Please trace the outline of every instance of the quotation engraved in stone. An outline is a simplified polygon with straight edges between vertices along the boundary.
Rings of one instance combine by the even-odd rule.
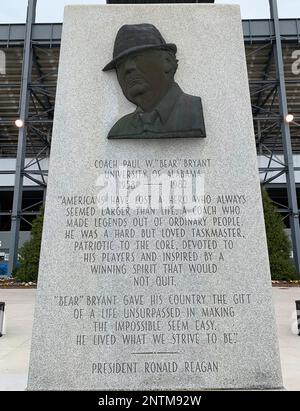
[[[49,183],[40,264],[39,285],[33,333],[28,390],[85,390],[101,392],[108,389],[121,391],[148,390],[179,391],[210,390],[256,390],[281,388],[282,384],[271,295],[270,279],[255,151],[253,147],[253,133],[240,13],[237,6],[202,6],[193,5],[126,7],[66,7],[64,24],[65,34],[61,50],[55,132],[53,136],[52,167]],[[123,24],[141,22],[141,16],[182,41],[187,46],[182,52],[189,69],[180,68],[193,95],[212,96],[218,89],[218,98],[209,98],[209,115],[204,119],[211,138],[172,141],[157,140],[111,141],[93,131],[107,128],[107,111],[118,98],[113,87],[107,97],[107,109],[92,103],[86,111],[86,101],[99,101],[100,91],[109,90],[115,73],[102,73],[99,91],[93,86],[100,68],[90,62],[99,61],[108,43]],[[146,80],[159,86],[157,97],[164,99],[160,92],[165,86],[159,67],[175,60],[176,45],[166,44],[154,26],[142,25],[120,29],[122,36],[117,36],[115,60],[106,69],[116,68],[132,56],[139,58],[133,50],[157,56],[156,60],[149,59],[144,73],[132,82],[130,90],[143,90]],[[100,45],[97,49],[86,32],[86,25]],[[139,127],[135,138],[151,138]],[[166,129],[156,127],[154,131],[166,138]],[[183,128],[169,128],[169,135],[175,135]],[[178,137],[187,137],[191,126]],[[78,80],[86,82],[86,87],[78,87]],[[178,124],[184,124],[185,118],[178,116]],[[198,103],[199,97],[184,97]],[[80,122],[72,121],[81,111]],[[193,46],[204,38],[200,48]],[[68,170],[67,185],[63,170]],[[133,67],[132,76],[140,73]],[[203,91],[198,93],[200,80]],[[235,121],[231,122],[234,107]],[[82,159],[82,140],[85,145]]]
[[[118,32],[114,43],[113,60],[104,67],[103,71],[115,69],[119,83],[126,98],[138,107],[134,112],[123,117],[113,126],[108,135],[108,139],[181,138],[202,138],[206,137],[201,98],[184,93],[174,79],[178,64],[176,57],[177,48],[175,44],[168,44],[154,25],[145,24],[123,25]]]

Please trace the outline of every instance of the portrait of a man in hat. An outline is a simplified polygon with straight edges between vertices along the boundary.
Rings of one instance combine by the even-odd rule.
[[[114,45],[113,58],[102,71],[115,70],[120,85],[124,95],[128,100],[137,106],[135,111],[121,118],[111,129],[108,135],[108,139],[192,138],[202,138],[206,137],[201,98],[184,93],[174,79],[178,64],[176,57],[177,48],[175,44],[166,42],[157,28],[151,24],[143,24],[125,25],[121,27],[117,34]]]

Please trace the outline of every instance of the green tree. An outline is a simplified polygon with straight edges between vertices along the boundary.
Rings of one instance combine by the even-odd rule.
[[[40,256],[41,243],[43,223],[43,216],[45,210],[41,209],[41,214],[33,220],[31,233],[30,240],[25,243],[20,249],[19,252],[20,258],[19,263],[19,267],[15,271],[13,275],[17,281],[28,282],[36,282],[38,277],[39,260]]]
[[[272,203],[268,193],[262,188],[262,195],[264,211],[265,223],[268,246],[271,274],[273,280],[293,280],[297,279],[297,272],[290,258],[291,250],[291,243],[284,229],[285,227],[281,217]]]

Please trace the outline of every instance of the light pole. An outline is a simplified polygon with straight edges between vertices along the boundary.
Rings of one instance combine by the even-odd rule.
[[[287,189],[288,197],[288,201],[290,212],[290,222],[292,238],[294,263],[299,274],[300,272],[300,234],[299,215],[294,168],[293,155],[290,131],[289,120],[290,113],[288,112],[287,101],[285,79],[283,58],[281,36],[277,0],[269,0],[271,19],[273,20],[275,37],[274,55],[278,82],[279,102],[281,118],[281,125],[282,139],[286,172]]]

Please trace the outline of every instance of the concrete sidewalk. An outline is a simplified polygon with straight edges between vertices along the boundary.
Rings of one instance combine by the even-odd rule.
[[[6,323],[6,334],[0,338],[0,390],[4,391],[11,390],[25,390],[27,383],[27,377],[29,361],[29,357],[33,319],[35,296],[36,290],[32,289],[25,290],[13,289],[0,289],[0,301],[4,301],[6,305],[5,309]]]
[[[0,391],[17,390],[22,390],[26,389],[32,326],[35,296],[35,290],[8,290],[0,289],[0,301],[6,302],[6,335],[0,338]],[[287,390],[291,390],[300,391],[300,338],[296,333],[297,325],[295,305],[295,300],[300,300],[300,288],[291,288],[283,289],[273,288],[274,301],[278,328],[280,348],[284,385]]]

